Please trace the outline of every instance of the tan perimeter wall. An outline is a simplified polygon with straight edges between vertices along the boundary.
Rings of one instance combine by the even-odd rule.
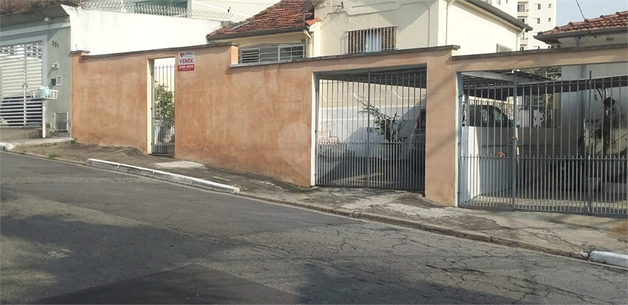
[[[147,107],[147,95],[148,71],[146,55],[135,55],[95,58],[85,58],[76,53],[72,58],[72,125],[72,136],[82,143],[86,143],[113,146],[127,146],[136,147],[147,152],[147,124],[148,120]]]
[[[237,60],[237,46],[211,46],[191,49],[196,54],[195,71],[177,72],[175,79],[175,124],[176,128],[175,157],[204,163],[230,169],[262,175],[305,186],[313,185],[312,161],[313,141],[313,77],[317,72],[388,67],[428,66],[428,85],[428,116],[436,118],[428,122],[432,131],[427,140],[427,171],[430,175],[425,187],[429,199],[451,205],[455,204],[455,116],[451,115],[455,105],[455,75],[453,70],[444,65],[452,55],[452,48],[429,49],[377,55],[330,58],[289,63],[251,66],[232,66]],[[147,84],[149,59],[174,56],[178,50],[123,54],[105,57],[73,56],[73,134],[80,143],[137,147],[146,153],[149,149],[148,106]]]
[[[178,74],[176,90],[176,132],[175,153],[178,158],[194,160],[223,167],[272,177],[285,181],[306,186],[312,185],[312,161],[313,137],[312,132],[313,110],[313,76],[318,72],[359,69],[371,67],[413,66],[437,64],[442,65],[451,55],[452,49],[432,51],[372,56],[333,58],[280,64],[230,67],[230,62],[237,62],[237,47],[229,49],[210,48],[197,50],[196,64],[197,70]],[[450,75],[448,84],[445,80],[447,71],[440,68],[440,74],[431,76],[435,83],[439,82],[438,89],[434,91],[437,100],[449,100],[451,105],[455,105],[455,77]],[[440,162],[442,166],[450,166],[453,177],[455,145],[453,141],[436,150],[446,150],[452,159]],[[441,183],[433,194],[453,193],[453,178],[451,183]],[[454,139],[454,125],[449,125],[447,138]],[[450,117],[447,123],[454,124],[455,118]],[[434,117],[446,117],[444,113]],[[431,78],[428,74],[428,88]],[[210,55],[210,51],[219,53]],[[448,158],[446,153],[441,158]]]
[[[176,125],[175,157],[204,163],[224,168],[257,174],[308,187],[313,184],[313,75],[320,72],[373,68],[418,66],[427,65],[427,103],[426,182],[425,192],[428,199],[452,206],[456,204],[456,152],[457,122],[456,71],[475,71],[605,62],[625,62],[628,58],[627,48],[584,51],[552,51],[548,53],[454,56],[451,48],[423,49],[376,55],[322,58],[289,63],[246,66],[237,65],[238,48],[230,45],[185,48],[196,53],[196,70],[176,73],[175,81]],[[174,57],[179,50],[123,54],[105,57],[74,56],[72,71],[72,104],[73,134],[80,142],[107,145],[132,146],[147,152],[149,148],[148,105],[148,63],[151,58]]]

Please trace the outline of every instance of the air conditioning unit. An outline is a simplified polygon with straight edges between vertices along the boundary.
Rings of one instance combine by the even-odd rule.
[[[34,90],[36,91],[32,91],[32,98],[39,99],[56,100],[58,97],[58,90]]]
[[[69,113],[67,112],[54,112],[53,114],[53,118],[55,132],[56,131],[68,132],[69,118]]]

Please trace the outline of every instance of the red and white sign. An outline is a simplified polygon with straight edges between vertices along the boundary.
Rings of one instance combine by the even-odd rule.
[[[188,51],[186,52],[179,52],[177,55],[177,70],[180,71],[194,71],[195,69],[195,55],[193,51]]]

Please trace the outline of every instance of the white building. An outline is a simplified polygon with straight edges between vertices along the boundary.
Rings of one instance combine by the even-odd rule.
[[[519,50],[536,49],[540,49],[549,47],[547,44],[539,40],[535,39],[533,33],[536,33],[551,30],[556,26],[556,0],[482,0],[517,18],[528,25],[533,28],[532,32],[523,34],[520,39]]]
[[[57,94],[56,100],[48,102],[45,120],[52,131],[65,132],[71,129],[71,53],[75,51],[88,51],[94,55],[206,44],[205,35],[221,27],[224,21],[230,21],[231,14],[224,12],[202,12],[195,17],[189,14],[182,16],[176,7],[132,7],[120,2],[96,2],[87,2],[81,7],[55,5],[14,13],[4,13],[0,19],[0,97],[2,98],[0,106],[0,127],[40,127],[42,122],[41,101],[32,98],[32,92],[45,85]],[[121,84],[102,84],[114,86]]]
[[[234,42],[240,45],[240,63],[292,60],[296,58],[392,51],[396,50],[454,45],[461,46],[457,54],[493,53],[519,50],[520,36],[531,28],[514,17],[484,2],[477,0],[448,1],[444,0],[355,0],[351,1],[321,0],[283,0],[243,22],[226,26],[215,32],[208,34],[207,39],[211,42]]]

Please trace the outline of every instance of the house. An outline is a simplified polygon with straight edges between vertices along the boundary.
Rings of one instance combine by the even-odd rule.
[[[21,127],[40,127],[42,123],[42,100],[32,98],[34,90],[46,85],[54,94],[47,97],[55,99],[46,103],[46,112],[45,121],[50,122],[48,127],[50,131],[63,133],[71,131],[71,101],[70,80],[72,72],[70,61],[70,52],[85,50],[94,55],[160,48],[205,44],[204,35],[208,32],[220,28],[223,23],[231,20],[232,14],[224,12],[190,12],[184,17],[173,17],[180,12],[177,8],[153,6],[135,6],[132,12],[119,2],[115,6],[110,3],[69,0],[61,3],[72,5],[55,4],[58,2],[36,1],[31,2],[15,1],[3,2],[0,37],[0,70],[1,80],[0,93],[2,100],[0,111],[2,126]],[[108,83],[99,86],[118,86],[123,84]]]
[[[598,18],[588,19],[578,22],[571,22],[566,25],[556,27],[550,30],[539,33],[533,37],[550,45],[555,48],[566,47],[572,47],[595,46],[628,43],[628,10],[607,15],[603,15]]]
[[[440,0],[349,1],[293,0],[283,0],[250,18],[238,23],[226,26],[207,35],[208,42],[233,42],[240,45],[240,63],[293,60],[299,58],[376,52],[450,45],[460,45],[459,54],[489,53],[519,50],[519,39],[522,34],[533,29],[518,19],[483,1],[473,0],[450,1]]]
[[[525,23],[533,27],[536,32],[546,31],[556,27],[556,0],[537,0],[533,1],[527,0],[482,0],[494,6]],[[520,38],[520,50],[548,48],[547,44],[539,40],[535,39],[530,35],[524,33]]]
[[[575,96],[562,96],[561,116],[577,118],[571,128],[601,134],[610,133],[610,128],[604,128],[604,120],[619,124],[619,129],[609,135],[607,141],[613,143],[616,149],[621,150],[628,146],[628,121],[624,121],[628,113],[628,87],[622,86],[611,88],[610,84],[615,82],[625,76],[628,70],[628,62],[622,62],[588,65],[561,66],[561,79],[595,79],[607,83],[604,87],[589,91],[592,100],[587,100],[583,97],[578,98],[583,101],[579,103],[568,102]],[[607,15],[559,26],[551,30],[539,33],[535,38],[548,44],[555,48],[609,47],[628,44],[628,10]],[[613,153],[613,147],[603,147],[603,136],[592,140],[595,153]],[[618,114],[609,118],[614,111]]]

